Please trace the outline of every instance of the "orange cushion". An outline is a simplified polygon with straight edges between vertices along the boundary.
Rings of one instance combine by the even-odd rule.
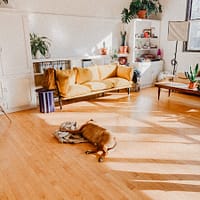
[[[75,83],[75,71],[72,69],[68,69],[66,70],[57,70],[56,73],[56,78],[58,87],[60,94],[62,97],[66,97],[67,95],[68,90],[70,85],[74,85]]]
[[[43,80],[43,87],[46,89],[51,90],[56,89],[55,79],[54,70],[53,68],[49,68],[44,71]]]
[[[110,77],[115,77],[116,75],[117,65],[115,64],[111,64],[109,65],[99,65],[98,68],[100,76],[101,81],[102,80]]]
[[[120,65],[118,65],[117,68],[117,77],[123,78],[129,81],[131,81],[133,76],[133,68],[131,67]]]
[[[77,84],[81,84],[92,80],[92,73],[89,69],[85,68],[84,68],[77,67],[73,69],[76,69],[77,72],[76,81]]]

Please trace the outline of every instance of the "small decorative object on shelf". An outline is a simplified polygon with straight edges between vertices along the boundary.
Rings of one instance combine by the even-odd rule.
[[[157,52],[157,58],[160,59],[161,59],[161,49],[158,49]]]
[[[116,62],[118,58],[117,50],[116,49],[111,51],[111,56],[112,62]]]
[[[127,57],[123,56],[121,58],[120,56],[118,60],[120,65],[127,65],[127,61],[128,61]]]
[[[103,48],[100,49],[100,54],[103,55],[107,55],[107,49],[105,43],[105,41],[103,41]]]

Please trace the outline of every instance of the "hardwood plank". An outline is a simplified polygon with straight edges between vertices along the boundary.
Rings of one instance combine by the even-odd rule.
[[[46,199],[51,200],[70,199],[93,199],[98,200],[111,199],[164,200],[195,200],[200,199],[200,122],[200,97],[177,93],[172,93],[168,99],[168,92],[162,91],[162,98],[157,102],[157,88],[148,88],[127,96],[126,91],[117,93],[108,94],[103,97],[64,105],[61,112],[57,106],[54,113],[38,113],[40,108],[9,114],[12,119],[12,125],[5,116],[0,114],[0,200]],[[80,125],[91,118],[103,126],[111,130],[116,137],[118,142],[116,149],[111,151],[103,163],[98,163],[96,155],[87,155],[83,152],[93,146],[87,143],[81,144],[60,144],[52,134],[63,121],[77,121]]]

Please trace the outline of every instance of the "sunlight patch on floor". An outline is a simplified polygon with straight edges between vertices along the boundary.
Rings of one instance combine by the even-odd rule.
[[[118,171],[127,172],[146,173],[166,174],[170,174],[175,175],[179,174],[186,175],[194,175],[200,176],[200,169],[198,165],[194,166],[193,164],[192,166],[188,164],[174,164],[148,163],[134,163],[134,160],[131,164],[131,162],[106,162],[106,164],[110,169]]]
[[[187,111],[185,111],[190,113],[193,112],[193,113],[196,112],[196,113],[200,112],[198,109],[191,109]]]
[[[178,120],[181,120],[179,116],[171,116],[173,117],[165,116],[152,116],[148,121],[155,124],[163,127],[174,128],[198,128],[191,125],[184,123],[183,123]]]
[[[104,126],[113,126],[117,127],[118,126],[137,127],[151,127],[151,125],[144,123],[140,121],[125,117],[122,119],[121,119],[119,114],[115,113],[105,112],[95,113],[97,112],[91,113],[87,113],[84,115],[83,116],[83,112],[55,112],[53,113],[44,114],[42,113],[36,113],[37,117],[41,118],[42,119],[47,123],[51,125],[56,125],[66,121],[76,121],[80,124],[84,123],[89,120],[92,119],[96,121],[98,124],[98,121],[101,122],[100,125]]]
[[[175,189],[172,191],[167,191],[167,190],[163,192],[163,190],[155,190],[147,191],[149,190],[143,191],[146,195],[153,200],[184,200],[199,200],[200,198],[200,193],[198,192],[192,192],[192,190],[186,191],[180,189],[180,190]]]

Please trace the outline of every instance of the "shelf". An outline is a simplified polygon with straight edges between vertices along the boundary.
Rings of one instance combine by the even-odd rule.
[[[136,48],[132,50],[136,51],[140,51],[151,50],[158,50],[158,48],[139,48],[141,49]]]
[[[139,40],[146,40],[151,39],[149,40],[156,39],[158,40],[159,38],[158,37],[154,38],[153,37],[145,38],[138,38],[138,37],[134,39]]]
[[[130,55],[127,53],[123,53],[125,54],[117,54],[118,58],[121,57],[128,57]]]

